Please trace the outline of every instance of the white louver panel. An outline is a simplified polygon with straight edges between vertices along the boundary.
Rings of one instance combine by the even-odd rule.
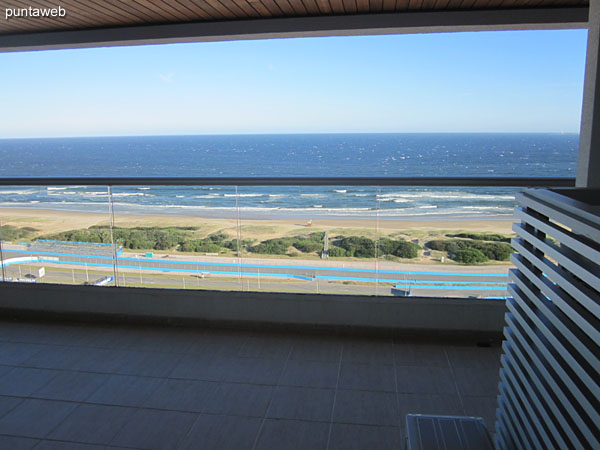
[[[511,242],[516,251],[511,259],[517,269],[512,269],[509,290],[513,298],[508,300],[496,426],[496,445],[498,449],[600,449],[600,191],[569,189],[543,190],[531,189],[517,195],[518,207],[516,213],[521,222],[513,225],[517,237]]]

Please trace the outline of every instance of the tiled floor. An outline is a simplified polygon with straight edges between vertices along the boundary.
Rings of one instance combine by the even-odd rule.
[[[233,331],[149,327],[0,322],[0,449],[72,450],[127,449],[169,450],[318,449],[404,449],[404,415],[411,413],[482,416],[492,431],[496,405],[499,362],[499,348],[411,342],[401,339],[349,338]]]

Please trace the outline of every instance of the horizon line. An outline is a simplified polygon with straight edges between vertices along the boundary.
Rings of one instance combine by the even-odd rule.
[[[96,135],[45,136],[0,137],[0,140],[50,139],[102,138],[151,137],[184,137],[207,136],[275,136],[296,135],[300,136],[315,135],[382,135],[405,134],[465,134],[545,134],[568,135],[580,135],[580,131],[416,131],[412,132],[256,132],[234,133],[199,133],[195,134],[185,133],[177,134],[173,133],[159,134],[150,134]]]

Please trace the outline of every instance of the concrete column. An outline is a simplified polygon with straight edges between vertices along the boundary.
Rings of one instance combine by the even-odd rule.
[[[577,177],[576,183],[578,187],[600,187],[600,55],[600,0],[590,0],[588,30],[587,50],[582,112]]]

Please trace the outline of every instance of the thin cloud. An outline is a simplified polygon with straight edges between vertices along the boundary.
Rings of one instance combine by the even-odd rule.
[[[172,72],[170,72],[166,74],[159,74],[159,79],[166,83],[172,83],[174,80],[174,75],[176,75]]]

